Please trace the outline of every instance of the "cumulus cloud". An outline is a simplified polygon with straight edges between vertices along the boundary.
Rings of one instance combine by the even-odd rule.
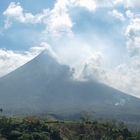
[[[57,2],[55,4],[53,9],[49,11],[51,12],[50,13],[46,24],[47,24],[46,29],[47,32],[51,33],[51,34],[59,37],[60,36],[68,34],[68,35],[72,35],[72,31],[73,23],[69,13],[70,8],[77,7],[81,7],[85,8],[90,11],[94,11],[96,7],[96,5],[94,1],[92,0],[57,0]]]
[[[25,18],[23,14],[23,10],[19,3],[15,4],[17,3],[11,2],[6,11],[5,10],[3,14],[9,17],[12,17],[22,22],[26,19]]]
[[[95,1],[91,0],[57,0],[55,4],[53,9],[44,9],[42,12],[35,15],[31,14],[33,13],[25,12],[24,10],[21,6],[20,3],[11,2],[7,9],[3,12],[3,14],[6,18],[5,23],[5,29],[9,28],[12,25],[13,21],[17,21],[23,23],[28,23],[35,24],[40,23],[46,25],[46,29],[45,32],[56,36],[60,36],[67,33],[69,34],[73,33],[72,32],[71,28],[73,27],[73,23],[69,14],[69,8],[76,7],[83,7],[90,11],[91,11],[95,10],[96,6],[96,5]]]
[[[72,29],[73,24],[69,14],[68,11],[68,6],[67,8],[68,2],[67,0],[59,1],[61,0],[57,1],[53,9],[51,10],[50,11],[49,16],[46,23],[47,27],[46,25],[46,32],[47,32],[55,36],[59,36],[58,37],[64,34],[66,35],[67,34],[71,34],[72,32],[71,27]]]
[[[5,21],[5,27],[6,29],[10,27],[12,25],[13,21],[17,21],[23,23],[30,23],[34,24],[36,23],[40,23],[44,22],[44,20],[47,16],[48,18],[48,10],[46,9],[42,11],[43,12],[36,15],[34,15],[31,13],[25,12],[23,8],[21,6],[19,2],[18,3],[12,2],[11,2],[8,7],[3,13],[3,15],[7,17]]]
[[[52,34],[58,35],[62,33],[63,32],[71,32],[72,24],[71,18],[70,17],[68,13],[67,6],[65,2],[66,1],[58,1],[55,5],[53,9],[52,10],[48,9],[44,9],[42,12],[35,15],[31,14],[33,13],[28,13],[24,11],[20,4],[20,3],[11,2],[7,9],[3,12],[3,14],[6,18],[5,23],[5,29],[9,28],[15,20],[16,21],[23,23],[38,24],[38,23],[43,24],[46,26],[46,30],[45,30],[48,34],[48,32]]]

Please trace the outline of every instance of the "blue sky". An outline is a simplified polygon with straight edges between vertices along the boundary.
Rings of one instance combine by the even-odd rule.
[[[15,1],[5,0],[0,3],[0,77],[19,67],[33,58],[45,49],[51,48],[62,62],[70,66],[75,68],[76,73],[75,74],[76,78],[80,79],[84,78],[88,80],[88,77],[92,77],[99,81],[114,87],[130,94],[140,97],[140,87],[139,82],[140,71],[139,67],[140,63],[140,13],[139,9],[140,3],[138,0],[100,0],[102,1],[95,0],[40,0],[36,1],[30,0],[13,0]],[[83,70],[85,65],[88,65],[87,70]]]
[[[4,0],[6,1],[2,1],[0,7],[0,12],[2,13],[8,6],[11,2],[17,2],[15,3],[20,2],[23,7],[28,11],[32,11],[33,13],[37,13],[41,11],[43,9],[48,8],[52,8],[55,2],[55,0],[41,0],[37,1],[29,0],[23,0],[25,1],[21,0],[13,0],[15,1],[8,0]]]

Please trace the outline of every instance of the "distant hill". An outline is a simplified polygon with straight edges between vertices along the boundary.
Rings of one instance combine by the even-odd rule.
[[[107,118],[120,119],[126,121],[132,121],[137,123],[140,117],[140,111],[139,113],[140,105],[140,99],[126,94],[120,91],[98,82],[94,81],[77,81],[72,78],[72,73],[69,67],[58,62],[49,52],[45,51],[29,62],[21,67],[5,76],[0,79],[0,107],[3,108],[5,114],[21,115],[26,114],[39,114],[43,113],[54,114],[60,116],[66,116],[78,114],[85,111],[93,113],[94,116],[103,118]]]

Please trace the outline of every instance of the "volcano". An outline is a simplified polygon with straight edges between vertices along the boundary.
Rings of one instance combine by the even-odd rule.
[[[99,82],[95,81],[79,81],[72,78],[72,72],[69,66],[62,64],[53,56],[48,51],[44,51],[32,60],[14,71],[8,74],[0,79],[0,107],[4,109],[5,114],[10,114],[14,115],[19,114],[39,114],[43,113],[59,115],[65,114],[70,115],[74,115],[84,111],[90,112],[94,112],[95,116],[112,118],[126,120],[135,120],[140,118],[140,114],[139,110],[140,106],[140,99],[129,95],[122,92]]]

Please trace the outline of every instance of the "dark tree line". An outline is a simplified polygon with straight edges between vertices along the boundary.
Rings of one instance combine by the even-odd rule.
[[[1,117],[0,120],[0,140],[140,140],[140,133],[138,132],[133,132],[129,131],[127,127],[123,124],[119,124],[111,122],[100,123],[96,121],[90,121],[85,120],[81,122],[76,122],[56,121],[50,121],[46,119],[39,119],[34,117],[20,118],[11,118]]]

